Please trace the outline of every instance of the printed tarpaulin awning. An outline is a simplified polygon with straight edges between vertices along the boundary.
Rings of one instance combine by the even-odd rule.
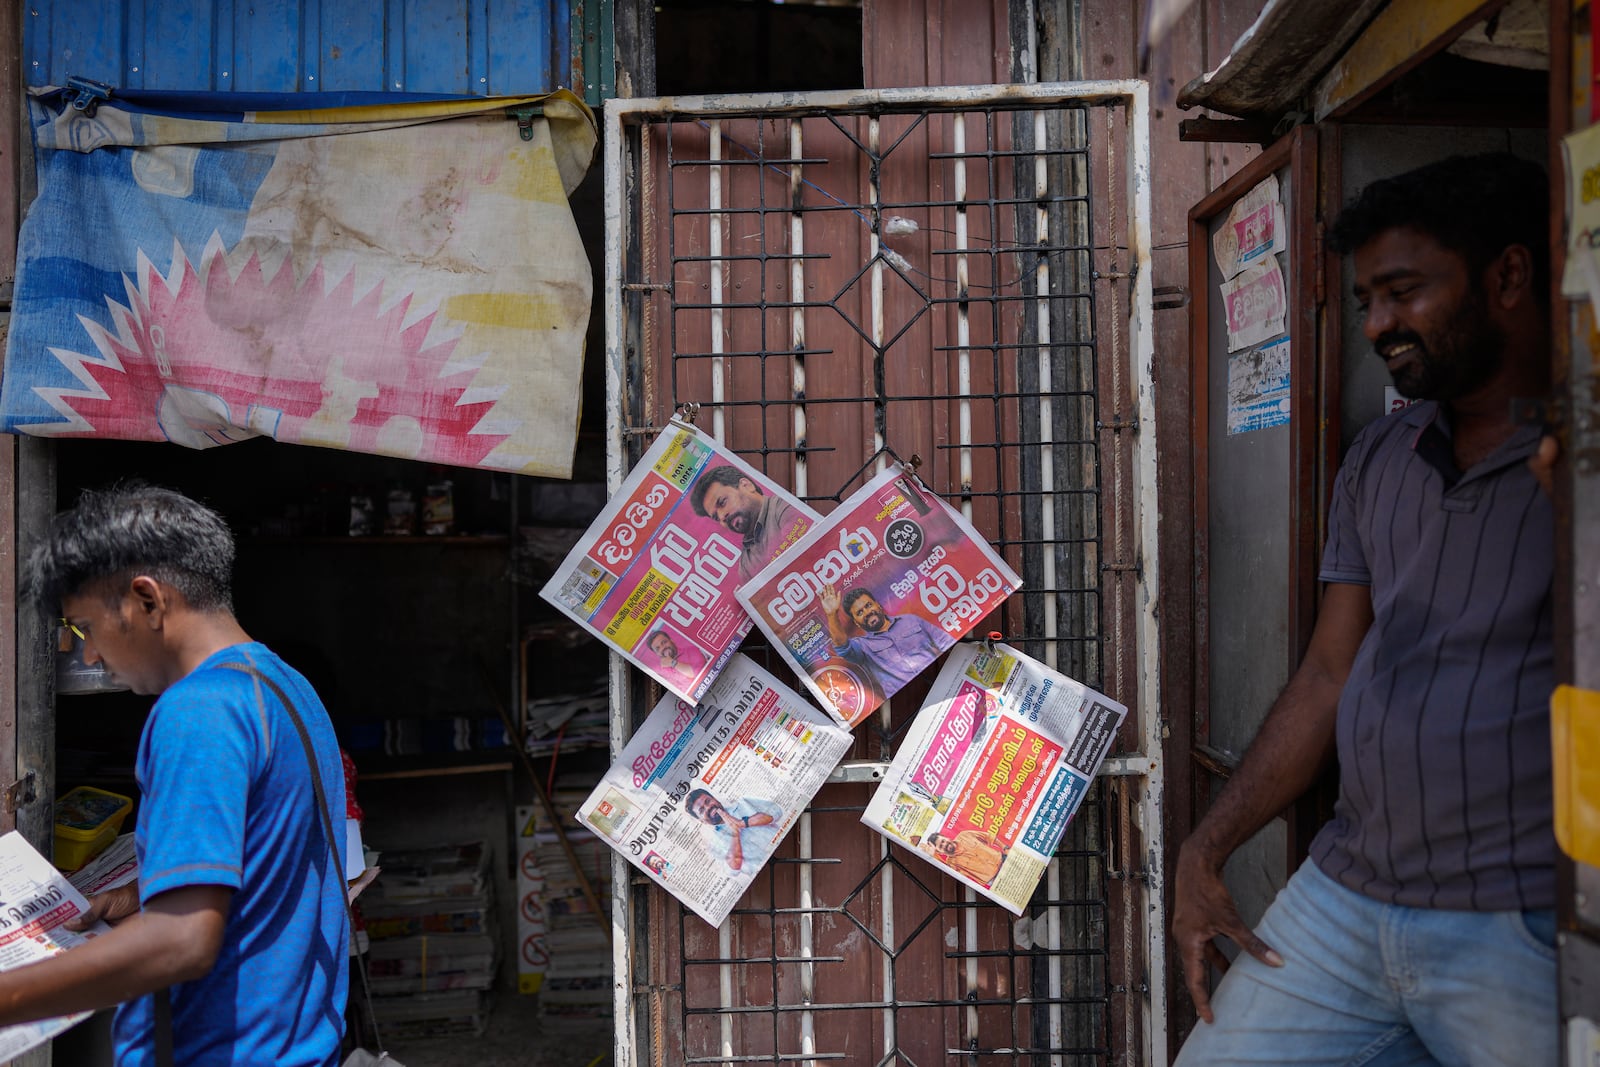
[[[597,137],[592,113],[568,91],[530,98],[401,98],[372,93],[310,98],[304,95],[125,93],[80,111],[67,90],[45,90],[28,101],[39,186],[20,231],[16,288],[0,393],[0,430],[45,436],[165,440],[200,449],[265,434],[281,441],[558,477],[570,476],[579,413],[581,365],[592,292],[590,267],[567,200],[591,161]]]

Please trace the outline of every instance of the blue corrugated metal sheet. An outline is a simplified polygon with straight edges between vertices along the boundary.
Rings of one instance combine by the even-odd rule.
[[[24,6],[24,46],[28,85],[64,84],[70,74],[125,88],[264,91],[392,91],[486,95],[538,94],[573,84],[570,0],[91,0],[33,0]]]

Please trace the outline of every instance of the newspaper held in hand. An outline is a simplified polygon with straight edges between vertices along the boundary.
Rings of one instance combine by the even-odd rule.
[[[540,595],[678,696],[692,703],[701,698],[749,630],[752,622],[735,597],[736,587],[798,541],[817,518],[814,512],[715,440],[674,419],[653,445],[541,591]]]
[[[58,955],[109,929],[104,923],[98,923],[83,933],[65,930],[64,924],[84,913],[89,906],[84,896],[15,830],[0,837],[0,970],[8,970]],[[87,1018],[91,1012],[82,1013],[0,1028],[0,1062],[4,1062],[42,1044]]]
[[[735,655],[698,706],[667,696],[655,708],[579,810],[578,820],[708,923],[719,927],[851,744],[852,735],[743,654]]]
[[[861,820],[1019,916],[1039,882],[1068,822],[1080,805],[1125,716],[1126,707],[1002,643],[962,645],[950,655]]]
[[[739,589],[739,600],[819,700],[845,725],[854,726],[929,665],[1021,587],[1021,580],[963,517],[905,471],[891,468],[882,472],[809,531],[794,549]]]

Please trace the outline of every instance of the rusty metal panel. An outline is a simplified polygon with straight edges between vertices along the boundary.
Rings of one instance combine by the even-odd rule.
[[[645,882],[626,875],[614,917],[634,949],[619,949],[619,1063],[656,1062],[1110,1062],[1165,1047],[1165,1001],[1146,976],[1163,968],[1156,720],[1153,656],[1153,458],[1136,433],[1150,412],[1148,145],[1132,113],[1142,108],[1143,86],[1092,84],[621,102],[608,109],[609,215],[628,224],[612,236],[608,289],[614,482],[675,408],[698,403],[700,424],[825,511],[886,462],[919,460],[922,479],[966,513],[1024,577],[1027,588],[984,626],[1139,710],[1064,842],[1032,909],[1019,923],[859,825],[868,790],[860,770],[889,759],[921,695],[907,692],[858,732],[855,773],[827,786],[727,924],[714,931]],[[650,699],[616,671],[613,738],[624,737]]]

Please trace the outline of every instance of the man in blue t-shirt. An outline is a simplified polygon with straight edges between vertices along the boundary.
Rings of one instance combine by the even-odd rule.
[[[837,653],[868,672],[885,698],[892,696],[930,665],[952,642],[943,632],[918,616],[910,614],[890,616],[867,588],[855,587],[840,595],[835,586],[829,585],[822,589],[819,601],[826,618],[827,627]],[[851,623],[861,632],[851,634]]]
[[[85,664],[99,663],[135,692],[159,696],[143,731],[136,764],[141,800],[136,829],[140,882],[93,898],[90,916],[116,924],[110,932],[53,959],[0,974],[0,1025],[120,1004],[114,1024],[115,1062],[123,1066],[155,1063],[158,990],[170,998],[170,1025],[175,1064],[328,1067],[339,1060],[347,986],[348,926],[340,838],[330,848],[314,794],[306,751],[289,713],[267,684],[227,664],[252,667],[291,699],[309,734],[327,800],[343,798],[343,765],[328,715],[307,681],[246,634],[232,615],[230,586],[235,547],[226,524],[215,512],[175,492],[135,485],[87,495],[59,517],[28,563],[29,593],[43,604],[60,605],[65,624],[81,636]]]

